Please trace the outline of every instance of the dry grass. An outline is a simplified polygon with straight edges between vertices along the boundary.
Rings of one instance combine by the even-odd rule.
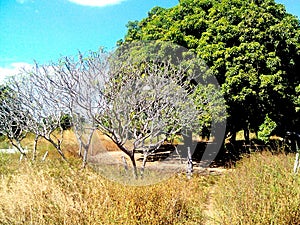
[[[96,131],[93,136],[92,143],[89,152],[90,155],[96,155],[100,152],[113,151],[121,151],[116,144],[111,141],[107,136],[103,135],[100,131]],[[62,146],[61,146],[64,153],[67,158],[72,157],[70,158],[78,157],[79,145],[74,132],[71,128],[70,130],[65,130],[63,136]],[[48,151],[48,158],[59,158],[61,157],[58,153],[54,146],[46,140],[44,138],[40,137],[38,141],[37,150],[37,158],[42,158],[44,154]],[[25,139],[22,140],[21,143],[23,147],[29,150],[29,154],[28,155],[31,159],[31,151],[33,148],[35,135],[31,133],[28,133]],[[8,140],[5,136],[0,136],[0,148],[10,148],[12,147]],[[54,131],[53,134],[59,137],[58,131]]]
[[[146,186],[128,186],[113,182],[101,176],[104,172],[99,169],[95,170],[91,166],[82,171],[80,159],[70,158],[70,165],[62,162],[55,155],[55,150],[41,139],[40,144],[40,156],[47,150],[53,151],[52,156],[44,163],[25,160],[19,163],[18,155],[10,155],[0,154],[0,224],[119,224],[196,224],[207,224],[207,215],[205,209],[209,207],[211,219],[209,224],[292,224],[300,224],[300,175],[294,175],[292,171],[294,156],[281,154],[273,155],[267,152],[256,153],[240,161],[235,169],[217,178],[210,176],[194,176],[192,180],[187,180],[185,175],[178,175],[158,184]],[[76,143],[72,133],[66,133],[67,140],[64,144],[64,150],[72,152],[76,150]],[[113,176],[123,176],[124,168],[118,169],[114,164],[100,168],[111,173],[113,166],[116,172]],[[157,174],[150,174],[150,178],[157,177]]]
[[[237,168],[231,173],[222,176],[215,188],[214,199],[214,209],[215,213],[214,224],[247,224],[251,225],[264,224],[280,224],[298,225],[300,221],[300,179],[299,175],[294,175],[292,171],[294,156],[281,154],[275,155],[265,152],[252,155],[248,158],[246,158],[239,163]]]
[[[202,213],[209,186],[210,177],[196,177],[192,180],[188,180],[183,176],[177,176],[165,182],[150,186],[136,187],[138,186],[126,186],[104,179],[92,169],[80,170],[80,162],[72,162],[72,166],[68,166],[60,161],[49,161],[43,164],[39,163],[33,163],[25,161],[20,164],[13,163],[12,159],[4,155],[1,155],[0,204],[0,224],[129,224],[200,224],[204,221]]]

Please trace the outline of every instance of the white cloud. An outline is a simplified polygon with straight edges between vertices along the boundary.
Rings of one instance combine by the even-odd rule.
[[[99,7],[103,7],[109,5],[113,5],[118,4],[124,1],[125,0],[67,0],[70,2],[81,5],[86,6]]]
[[[19,74],[21,69],[28,69],[32,68],[32,65],[24,62],[14,62],[16,63],[12,63],[7,67],[0,67],[0,84],[4,83],[6,78],[10,77],[8,76],[13,76]]]

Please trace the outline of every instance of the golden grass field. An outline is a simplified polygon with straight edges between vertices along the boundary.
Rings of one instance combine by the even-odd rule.
[[[73,155],[73,149],[68,157],[69,163],[64,162],[57,157],[56,152],[41,141],[39,152],[40,157],[46,149],[52,152],[44,163],[39,159],[33,162],[28,158],[19,162],[19,155],[0,154],[0,224],[126,224],[130,225],[139,224],[143,225],[148,224],[221,224],[250,224],[276,224],[280,225],[287,224],[296,225],[300,224],[300,176],[292,173],[293,168],[294,154],[285,155],[281,153],[275,154],[266,151],[244,156],[232,170],[226,170],[220,175],[209,175],[203,176],[195,174],[189,181],[183,173],[179,173],[166,180],[153,185],[141,186],[131,186],[114,182],[102,176],[102,171],[90,165],[86,169],[81,169],[81,160]],[[65,141],[65,148],[76,149],[76,143],[72,142],[73,138],[69,136],[69,142]]]

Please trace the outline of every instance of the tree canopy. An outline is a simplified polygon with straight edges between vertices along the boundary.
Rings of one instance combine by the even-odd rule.
[[[274,121],[282,130],[299,128],[299,109],[299,85],[300,81],[298,73],[300,69],[300,27],[298,18],[286,12],[284,5],[278,4],[273,0],[180,0],[178,5],[168,9],[157,7],[153,8],[143,20],[128,23],[128,31],[124,39],[119,44],[131,42],[135,40],[161,40],[173,42],[189,49],[206,62],[213,74],[219,82],[228,107],[228,130],[233,131],[249,128],[258,131],[260,125],[264,124],[265,119]]]

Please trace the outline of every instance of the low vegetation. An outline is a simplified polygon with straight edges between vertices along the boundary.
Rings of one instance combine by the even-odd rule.
[[[300,220],[300,176],[293,174],[293,163],[294,159],[293,155],[287,155],[282,154],[274,155],[270,153],[262,152],[251,156],[242,160],[232,172],[226,174],[220,178],[214,192],[214,202],[213,207],[215,212],[214,224],[220,224],[224,225],[229,224],[279,224],[299,224]]]
[[[19,161],[18,155],[0,154],[0,224],[131,224],[242,224],[299,224],[300,218],[300,176],[293,173],[294,154],[273,154],[266,152],[261,152],[246,156],[238,163],[235,168],[218,176],[205,176],[195,175],[189,181],[184,174],[178,174],[163,182],[146,186],[133,186],[125,185],[111,181],[103,177],[101,171],[88,167],[82,170],[80,159],[70,158],[69,164],[57,158],[51,157],[44,162],[27,160]]]
[[[84,170],[79,169],[80,162],[76,160],[72,162],[72,167],[61,161],[49,160],[43,163],[24,161],[20,164],[16,164],[17,160],[1,154],[0,207],[0,224],[129,224],[201,224],[204,220],[203,212],[207,195],[212,178],[208,177],[195,176],[193,180],[188,180],[183,176],[178,175],[165,182],[150,186],[127,186],[116,183],[103,178],[96,172],[88,167]]]

